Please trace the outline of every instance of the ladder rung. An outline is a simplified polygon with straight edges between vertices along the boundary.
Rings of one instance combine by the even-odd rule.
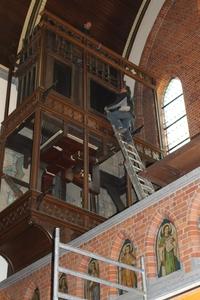
[[[140,183],[143,189],[146,190],[151,191],[155,191],[152,189],[154,188],[145,184]]]
[[[134,165],[131,166],[138,171],[142,171],[142,169]]]
[[[125,149],[127,152],[135,156],[138,156],[137,153],[134,152],[128,149]]]
[[[113,127],[114,132],[119,144],[121,148],[122,153],[125,159],[125,165],[131,181],[138,197],[140,200],[153,193],[154,189],[152,183],[147,179],[139,176],[137,172],[145,170],[145,167],[141,159],[133,142],[131,143],[127,143],[124,138],[123,134],[120,133]]]
[[[123,142],[123,143],[125,147],[125,148],[129,149],[128,148],[130,149],[130,147],[133,151],[134,149],[136,153],[136,149],[134,145]]]
[[[134,159],[136,158],[129,157],[130,160],[135,162],[142,166],[144,169],[143,163],[141,161]]]

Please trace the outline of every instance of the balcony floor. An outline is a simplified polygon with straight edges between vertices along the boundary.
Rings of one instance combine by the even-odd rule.
[[[149,167],[143,172],[140,174],[146,177],[152,182],[162,187],[165,186],[179,178],[196,168],[200,166],[200,136],[197,136],[188,143],[179,149],[172,153],[168,155],[163,159],[155,163]]]

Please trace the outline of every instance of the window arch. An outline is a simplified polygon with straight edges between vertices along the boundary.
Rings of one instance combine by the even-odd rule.
[[[8,276],[8,271],[9,265],[5,258],[4,257],[0,255],[0,282],[7,278]]]
[[[164,129],[166,138],[167,146],[167,150],[169,154],[185,144],[190,141],[188,125],[186,112],[183,91],[181,82],[179,78],[172,78],[167,87],[164,95],[164,99],[162,108],[164,117]]]

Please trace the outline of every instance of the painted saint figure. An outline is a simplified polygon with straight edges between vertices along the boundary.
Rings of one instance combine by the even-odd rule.
[[[40,295],[39,290],[40,289],[36,288],[33,295],[32,300],[40,300]]]
[[[89,300],[100,300],[100,287],[99,283],[97,283],[91,280],[92,281],[87,281],[86,290],[86,298]],[[93,259],[92,258],[88,266],[88,274],[94,277],[99,277],[99,265],[97,260]]]
[[[158,234],[157,245],[158,270],[158,277],[161,277],[169,274],[175,271],[180,269],[180,263],[178,257],[178,249],[176,231],[174,227],[169,221],[167,223],[165,220],[165,222],[161,227]]]
[[[130,240],[126,240],[123,246],[120,254],[119,261],[125,264],[135,266],[136,264],[136,257],[133,245]],[[119,283],[125,286],[130,287],[137,287],[137,277],[135,272],[128,269],[122,268],[120,268],[119,273]],[[124,291],[120,291],[120,294],[124,293],[122,292]]]
[[[59,281],[58,288],[60,292],[64,293],[68,293],[68,289],[67,282],[66,274],[64,273],[62,273],[59,279]]]

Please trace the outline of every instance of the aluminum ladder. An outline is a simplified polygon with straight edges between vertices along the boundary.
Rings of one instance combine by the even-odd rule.
[[[125,160],[125,167],[126,169],[138,199],[141,200],[151,194],[155,191],[152,183],[147,179],[139,175],[140,172],[145,170],[145,167],[138,153],[133,141],[131,143],[127,143],[125,140],[124,135],[117,130],[114,126],[112,126],[117,140],[121,149],[123,155]]]

